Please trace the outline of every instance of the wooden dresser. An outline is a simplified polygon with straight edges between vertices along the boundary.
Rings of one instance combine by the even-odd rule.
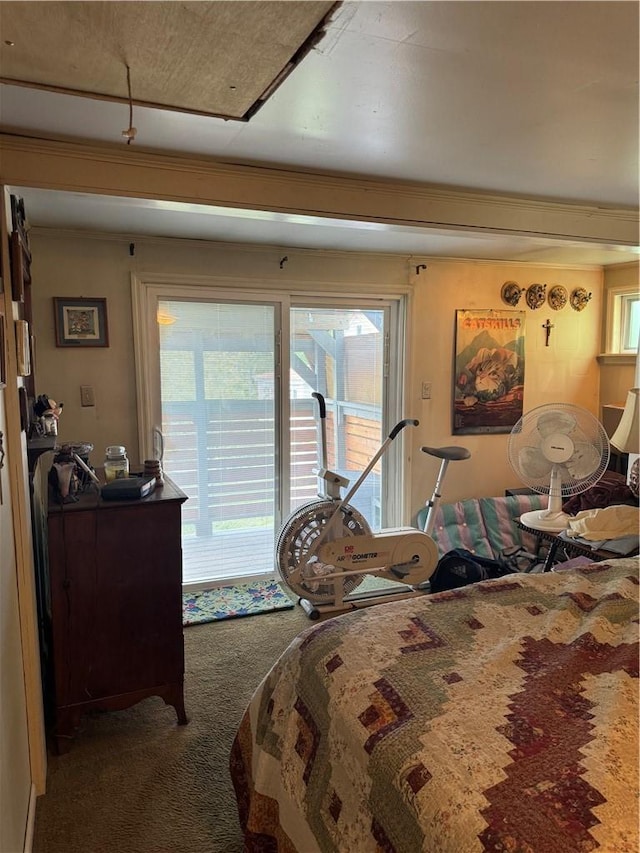
[[[46,516],[46,576],[42,579],[43,603],[47,610],[49,645],[44,663],[53,697],[50,703],[53,736],[60,752],[68,748],[82,714],[94,709],[121,710],[145,698],[156,695],[175,708],[179,724],[187,723],[183,697],[184,651],[182,617],[181,507],[187,496],[167,478],[164,485],[145,499],[130,501],[102,501],[95,487],[80,496],[79,502],[61,505],[49,500]]]

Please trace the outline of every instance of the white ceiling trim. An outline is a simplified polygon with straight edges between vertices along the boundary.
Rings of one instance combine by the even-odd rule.
[[[291,213],[420,227],[427,229],[454,229],[637,246],[639,223],[637,210],[584,205],[415,184],[342,177],[334,174],[317,174],[162,153],[125,147],[56,140],[4,133],[0,135],[1,179],[4,184],[110,195],[171,200],[200,204]]]
[[[417,264],[425,264],[429,266],[452,263],[478,266],[484,265],[528,268],[534,266],[541,269],[595,271],[602,269],[602,263],[547,261],[467,257],[439,255],[435,256],[418,252],[407,252],[375,251],[375,263],[388,262],[394,264],[400,259],[410,271],[414,271]],[[207,240],[178,237],[154,236],[71,228],[31,226],[29,234],[49,238],[57,236],[127,244],[133,244],[137,248],[144,245],[191,246],[196,242],[199,250],[238,252],[238,243],[221,240]],[[316,258],[320,256],[339,259],[358,257],[370,261],[373,251],[360,249],[308,248],[286,244],[242,243],[242,253],[280,258],[283,252],[287,253],[289,262],[296,257]],[[614,264],[616,268],[628,267],[637,268],[638,260]],[[389,284],[383,284],[381,288],[389,290]]]

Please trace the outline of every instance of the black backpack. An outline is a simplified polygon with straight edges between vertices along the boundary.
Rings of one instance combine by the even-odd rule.
[[[440,559],[433,574],[430,579],[430,591],[434,593],[445,590],[455,589],[472,583],[493,578],[499,578],[517,572],[517,568],[513,567],[507,559],[494,559],[482,557],[463,549],[454,549],[444,554]]]

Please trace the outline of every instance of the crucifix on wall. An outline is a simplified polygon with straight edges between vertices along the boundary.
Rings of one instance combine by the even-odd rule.
[[[551,331],[554,327],[554,323],[553,325],[547,317],[545,324],[542,324],[542,328],[545,329],[546,335],[545,346],[547,347],[549,346],[549,342]]]

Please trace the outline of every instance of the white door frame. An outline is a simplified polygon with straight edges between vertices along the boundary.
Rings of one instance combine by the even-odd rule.
[[[140,458],[150,458],[158,452],[153,443],[153,430],[160,422],[159,396],[160,380],[158,360],[150,357],[150,353],[159,351],[158,327],[155,317],[159,297],[175,298],[178,293],[185,298],[197,299],[210,298],[226,301],[257,301],[267,304],[279,303],[282,307],[280,322],[281,341],[289,342],[289,308],[301,305],[322,305],[334,307],[341,302],[350,306],[365,306],[378,310],[388,308],[390,335],[385,344],[385,402],[383,408],[383,434],[403,417],[402,406],[406,398],[408,355],[408,336],[405,326],[410,288],[393,287],[391,294],[379,285],[373,287],[358,282],[315,284],[311,293],[296,281],[275,281],[224,276],[188,276],[176,274],[138,272],[131,275],[138,430]],[[401,524],[409,492],[409,477],[403,476],[405,457],[401,435],[397,446],[392,446],[384,465],[392,463],[401,475],[387,482],[387,514],[394,524]],[[279,345],[279,362],[276,366],[276,395],[281,423],[289,423],[289,395],[281,393],[282,376],[289,376],[289,347]],[[276,472],[289,470],[289,447],[281,428],[278,436]],[[286,517],[289,504],[288,483],[276,482],[277,508],[281,522]]]

